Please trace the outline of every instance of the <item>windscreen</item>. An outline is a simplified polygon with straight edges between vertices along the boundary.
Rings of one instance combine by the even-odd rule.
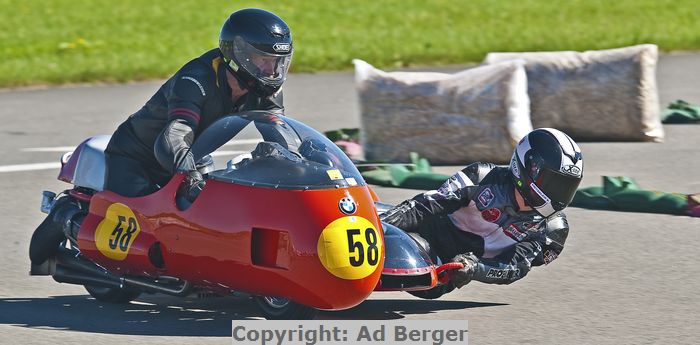
[[[209,178],[225,182],[263,187],[291,189],[321,189],[365,185],[364,180],[350,159],[331,141],[315,130],[294,119],[270,112],[256,111],[223,117],[203,131],[191,147],[196,160],[210,153],[229,142],[236,142],[247,127],[252,127],[257,134],[257,140],[242,138],[251,145],[251,150],[242,154],[238,153],[237,157],[223,157],[230,160],[223,169],[219,169],[209,173]],[[215,160],[223,158],[219,156]]]

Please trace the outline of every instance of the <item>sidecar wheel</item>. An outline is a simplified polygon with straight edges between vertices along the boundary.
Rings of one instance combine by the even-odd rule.
[[[313,319],[319,311],[317,309],[302,305],[285,298],[278,297],[258,296],[254,296],[254,298],[264,315],[266,319],[275,320],[294,320]]]
[[[427,290],[415,291],[409,291],[410,294],[416,297],[424,299],[430,299],[430,300],[439,298],[443,295],[452,291],[456,288],[451,284],[447,284],[445,285],[440,285],[436,286],[431,289]]]
[[[103,287],[99,287],[84,285],[89,294],[97,300],[103,302],[120,304],[127,303],[137,298],[141,293],[140,291],[120,289],[116,288]]]

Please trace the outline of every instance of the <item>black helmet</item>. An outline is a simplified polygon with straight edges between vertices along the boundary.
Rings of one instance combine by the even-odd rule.
[[[219,47],[229,68],[239,81],[248,89],[262,96],[268,96],[278,91],[285,80],[293,52],[291,32],[287,24],[280,18],[274,14],[260,9],[244,9],[235,12],[226,20],[220,32]]]
[[[582,153],[577,144],[567,135],[559,130],[548,128],[541,128],[528,133],[518,144],[511,159],[510,168],[516,188],[520,193],[527,204],[532,207],[542,216],[547,217],[567,207],[572,200],[582,178],[583,168]]]

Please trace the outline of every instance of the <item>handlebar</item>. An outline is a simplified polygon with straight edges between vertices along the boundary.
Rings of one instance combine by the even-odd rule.
[[[449,275],[442,273],[447,273],[452,270],[456,270],[464,268],[464,264],[459,262],[451,262],[440,265],[435,270],[438,277],[439,284],[446,284],[449,280]]]

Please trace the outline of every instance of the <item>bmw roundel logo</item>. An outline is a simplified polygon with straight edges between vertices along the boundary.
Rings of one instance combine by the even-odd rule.
[[[350,215],[354,214],[356,212],[357,208],[356,204],[352,198],[350,197],[345,197],[340,200],[339,205],[340,210],[345,214]]]

